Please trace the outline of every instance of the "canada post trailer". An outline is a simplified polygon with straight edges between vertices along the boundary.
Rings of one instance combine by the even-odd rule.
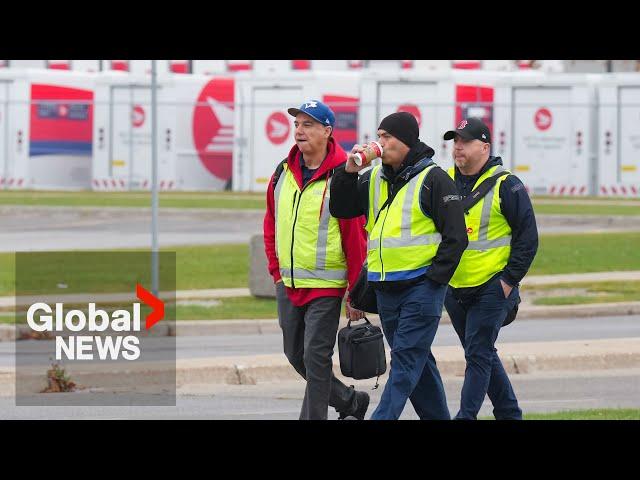
[[[520,178],[531,193],[538,194],[581,196],[596,193],[596,113],[597,103],[596,86],[599,76],[580,74],[548,74],[534,80],[526,77],[513,76],[496,85],[494,109],[494,153],[502,158],[505,166]]]
[[[90,188],[91,171],[94,74],[55,70],[35,69],[15,69],[0,70],[0,188],[11,189],[81,189]]]
[[[235,78],[235,138],[233,154],[233,191],[266,191],[268,182],[278,163],[286,157],[294,144],[294,118],[287,113],[287,108],[300,106],[304,102],[313,99],[319,100],[329,105],[335,113],[336,119],[333,137],[348,152],[357,141],[359,88],[360,72],[320,72],[302,71],[289,73],[285,75],[272,75],[241,72]]]
[[[367,72],[363,74],[360,95],[360,120],[359,141],[365,143],[377,139],[377,128],[382,118],[390,114],[401,111],[412,113],[418,121],[420,139],[435,150],[434,159],[444,169],[453,165],[451,157],[454,143],[442,140],[444,132],[456,127],[462,119],[473,116],[482,118],[492,131],[493,122],[494,86],[499,80],[524,73],[451,70],[447,71],[419,72],[415,71],[385,72]],[[536,77],[542,74],[527,72],[524,76]]]
[[[599,97],[598,120],[598,163],[599,195],[608,196],[625,196],[636,197],[640,196],[640,73],[617,73],[604,76],[598,87]]]
[[[216,76],[167,74],[158,77],[157,106],[158,118],[157,143],[158,167],[158,185],[161,190],[222,190],[230,187],[233,134],[233,78]],[[98,76],[96,88],[97,107],[96,112],[93,189],[100,190],[151,189],[151,143],[151,84],[149,76],[106,71]]]
[[[222,190],[231,188],[234,129],[234,77],[228,76],[184,75],[175,74],[162,77],[163,92],[159,106],[159,115],[173,121],[173,126],[161,132],[159,150],[172,151],[175,158],[175,188],[179,190]]]
[[[151,103],[151,80],[149,75],[115,71],[105,71],[97,75],[95,90],[95,109],[93,171],[92,186],[94,190],[120,190],[149,188],[151,181],[151,136],[152,132]],[[163,186],[175,180],[172,156],[162,149],[158,149],[158,178]],[[163,125],[159,114],[158,132],[162,132],[171,126]],[[158,94],[164,90],[159,81]]]

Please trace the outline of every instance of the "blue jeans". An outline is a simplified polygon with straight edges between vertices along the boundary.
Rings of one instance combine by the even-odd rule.
[[[496,419],[522,419],[522,413],[511,384],[497,353],[495,346],[499,331],[508,312],[514,307],[518,294],[518,288],[514,286],[508,298],[505,298],[499,276],[494,279],[474,298],[468,302],[460,303],[454,297],[450,288],[445,299],[445,306],[465,352],[466,365],[464,382],[462,387],[460,408],[455,419],[476,419],[485,397],[487,393],[494,407],[493,412]]]
[[[390,372],[380,402],[370,418],[374,420],[389,419],[394,420],[399,418],[409,397],[420,419],[450,419],[444,388],[435,360],[431,352],[431,345],[434,339],[442,313],[443,303],[447,287],[426,279],[422,282],[399,291],[376,290],[378,308],[384,333],[391,350]]]

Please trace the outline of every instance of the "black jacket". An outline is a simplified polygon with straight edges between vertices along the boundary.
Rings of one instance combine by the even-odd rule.
[[[431,217],[442,237],[439,247],[426,276],[439,284],[448,284],[468,243],[463,209],[453,180],[437,165],[426,176],[420,191],[420,205],[425,216]],[[357,173],[346,173],[343,166],[335,170],[330,189],[330,211],[333,216],[339,218],[352,218],[361,215],[369,216],[369,185],[371,174],[371,169],[359,176]],[[435,150],[420,141],[416,146],[411,149],[397,173],[389,166],[383,164],[383,179],[389,183],[389,193],[392,198],[412,178],[421,172],[431,161]],[[415,283],[421,280],[422,276],[415,279],[392,282],[371,282],[397,286]],[[421,159],[427,160],[414,168]]]
[[[536,254],[538,246],[538,232],[533,208],[526,190],[520,179],[514,175],[508,175],[501,184],[499,192],[501,210],[512,230],[511,251],[508,262],[503,271],[498,274],[509,285],[516,286],[526,274]],[[477,180],[485,171],[497,165],[503,165],[501,158],[491,156],[477,175],[469,176],[462,175],[456,166],[455,171],[455,184],[462,198],[468,196]],[[488,282],[480,286],[458,289],[453,289],[460,297],[470,295],[484,287]]]

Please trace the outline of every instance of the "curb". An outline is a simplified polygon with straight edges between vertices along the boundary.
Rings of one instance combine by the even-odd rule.
[[[173,385],[174,379],[176,388],[192,384],[254,385],[264,382],[274,382],[299,379],[298,375],[282,354],[253,356],[217,357],[178,360],[174,378],[171,363],[151,362],[137,364],[109,364],[94,366],[91,371],[70,367],[68,372],[72,380],[85,387],[113,388]],[[640,338],[624,339],[607,340],[513,343],[500,345],[500,357],[507,373],[514,375],[548,371],[578,371],[629,368],[640,367]],[[445,376],[463,376],[466,366],[463,349],[458,346],[433,347],[440,373]],[[21,382],[25,394],[37,393],[46,386],[45,373],[31,368]],[[15,369],[2,369],[0,373],[0,391],[2,395],[15,394]],[[333,356],[333,370],[338,377],[352,383],[352,379],[346,378],[340,374],[338,353]],[[379,379],[384,383],[388,375],[388,371]],[[387,361],[391,358],[387,350]]]

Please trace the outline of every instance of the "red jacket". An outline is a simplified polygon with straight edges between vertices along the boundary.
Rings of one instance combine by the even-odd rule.
[[[343,251],[347,262],[347,274],[350,291],[357,279],[365,259],[367,250],[366,233],[364,229],[365,217],[361,216],[351,219],[338,219],[341,234]],[[267,195],[267,206],[264,221],[264,236],[265,250],[268,261],[268,269],[275,282],[281,279],[275,245],[274,189],[272,176],[268,186]],[[330,296],[344,297],[345,288],[292,288],[286,287],[287,293],[292,303],[297,306],[302,306],[316,298]],[[328,154],[309,182],[325,179],[328,171],[346,162],[347,154],[330,136],[328,146]],[[302,171],[299,163],[300,151],[295,144],[289,154],[287,164],[298,184],[302,190]]]

